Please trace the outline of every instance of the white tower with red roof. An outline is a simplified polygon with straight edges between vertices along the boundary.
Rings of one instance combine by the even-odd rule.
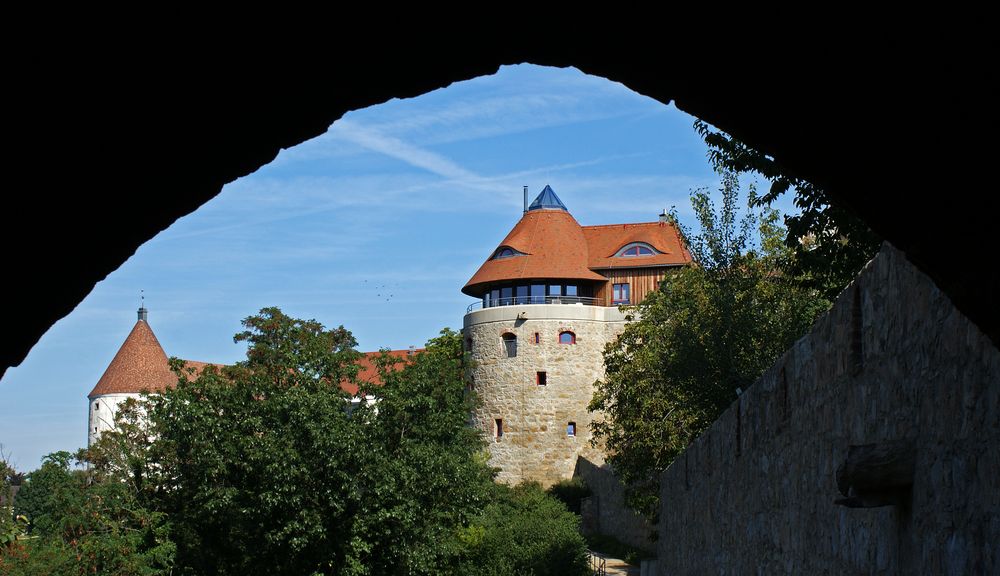
[[[158,392],[177,384],[177,376],[170,370],[166,354],[148,324],[148,310],[142,306],[138,311],[138,320],[106,370],[89,395],[88,445],[97,440],[101,433],[114,427],[114,418],[121,403],[130,398],[139,398],[141,391]]]

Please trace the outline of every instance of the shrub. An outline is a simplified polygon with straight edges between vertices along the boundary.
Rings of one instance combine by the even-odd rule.
[[[577,477],[569,480],[562,480],[551,486],[547,491],[547,493],[565,504],[570,511],[578,515],[581,513],[581,500],[591,495],[591,491],[582,478]]]
[[[578,530],[579,519],[558,500],[544,492],[537,483],[528,483],[513,488],[500,484],[495,485],[491,501],[472,525],[462,531],[460,539],[466,546],[465,557],[459,573],[467,575],[521,576],[526,575],[541,576],[588,575],[586,545]]]

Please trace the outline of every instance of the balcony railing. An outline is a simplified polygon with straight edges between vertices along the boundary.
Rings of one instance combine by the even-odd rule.
[[[466,313],[472,312],[474,310],[486,307],[510,306],[515,305],[548,304],[572,304],[594,306],[604,306],[603,301],[599,298],[575,296],[521,296],[517,297],[500,298],[491,300],[485,306],[482,300],[475,302],[468,307]]]

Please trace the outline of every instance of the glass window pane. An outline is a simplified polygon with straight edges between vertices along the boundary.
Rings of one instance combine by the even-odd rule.
[[[531,299],[531,303],[539,304],[544,303],[545,299],[545,285],[538,284],[536,285],[531,285],[530,290]]]
[[[641,255],[652,255],[653,253],[649,248],[642,246],[638,247],[637,246],[638,254]]]
[[[524,304],[528,303],[528,295],[529,287],[525,285],[526,286],[516,286],[516,302],[519,304]]]
[[[509,305],[513,303],[513,287],[505,287],[500,289],[500,300],[499,305]]]
[[[550,296],[560,296],[561,294],[561,285],[549,285],[548,290],[550,291],[548,292]]]
[[[573,285],[567,285],[565,288],[565,295],[570,296],[577,296],[577,286]]]

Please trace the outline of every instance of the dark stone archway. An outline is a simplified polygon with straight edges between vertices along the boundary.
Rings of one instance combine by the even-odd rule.
[[[696,47],[651,40],[595,41],[596,35],[567,29],[531,41],[470,34],[445,46],[410,37],[402,49],[382,54],[359,52],[356,43],[329,41],[320,55],[302,61],[302,50],[282,53],[300,62],[295,68],[274,64],[278,56],[261,52],[178,54],[148,50],[154,39],[106,50],[78,45],[75,50],[23,64],[12,72],[9,144],[19,150],[8,162],[15,176],[4,197],[7,311],[0,369],[19,364],[48,327],[71,311],[99,281],[122,264],[140,245],[217,194],[223,185],[270,162],[278,151],[320,134],[343,113],[398,97],[412,97],[460,80],[495,72],[500,65],[524,62],[577,68],[610,79],[711,122],[781,160],[797,174],[822,184],[925,271],[995,342],[1000,342],[995,296],[1000,290],[991,221],[980,201],[993,185],[986,158],[994,146],[976,145],[973,136],[992,127],[993,114],[986,99],[987,43],[971,34],[962,42],[928,43],[923,36],[881,32],[851,37],[851,51],[820,41],[749,48],[733,43],[727,63],[702,54]]]

